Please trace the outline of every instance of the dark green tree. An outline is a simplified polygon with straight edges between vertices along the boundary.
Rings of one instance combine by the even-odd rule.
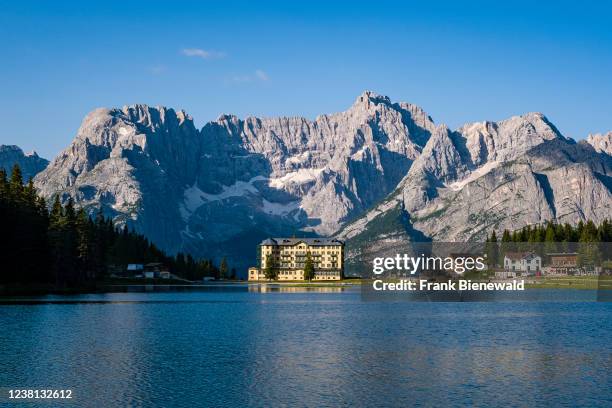
[[[559,246],[557,242],[557,235],[555,226],[551,223],[547,223],[544,234],[544,252],[543,256],[546,256],[546,254],[554,253],[559,251]]]
[[[493,231],[490,238],[487,239],[486,247],[488,264],[491,269],[497,266],[499,262],[499,246],[497,238],[495,231]]]
[[[219,271],[219,275],[220,279],[227,279],[229,275],[228,276],[229,270],[226,257],[223,257],[220,264]]]
[[[272,255],[268,254],[265,259],[264,274],[265,278],[268,280],[276,280],[278,276],[278,272],[274,264]]]
[[[314,264],[310,251],[308,251],[306,255],[306,258],[304,268],[304,279],[310,281],[315,278],[315,271]]]
[[[117,229],[112,219],[104,217],[102,209],[98,210],[95,220],[91,219],[84,208],[76,209],[74,202],[70,198],[63,207],[60,196],[54,197],[49,208],[43,198],[38,196],[31,179],[24,186],[21,170],[15,165],[9,179],[5,171],[0,168],[0,225],[3,231],[0,246],[0,284],[42,284],[56,287],[80,287],[94,283],[96,279],[105,277],[112,263],[115,270],[125,270],[127,263],[163,262],[174,274],[191,279],[219,272],[211,260],[196,261],[191,255],[168,256],[142,235],[130,231],[127,225]],[[224,268],[227,275],[227,259]]]

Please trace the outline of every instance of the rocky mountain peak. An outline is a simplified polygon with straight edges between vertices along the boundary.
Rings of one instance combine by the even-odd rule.
[[[196,255],[250,259],[255,242],[268,235],[284,235],[298,232],[330,236],[352,221],[367,215],[364,226],[372,221],[370,210],[382,201],[384,217],[399,217],[399,231],[408,219],[427,237],[473,238],[490,226],[516,226],[524,219],[529,221],[554,218],[574,220],[575,215],[558,215],[574,206],[597,219],[606,211],[590,208],[607,197],[606,184],[598,181],[598,173],[608,177],[610,166],[589,147],[566,140],[542,113],[529,113],[497,122],[486,121],[467,124],[454,131],[443,125],[437,126],[421,107],[405,102],[394,103],[387,97],[366,90],[345,111],[321,115],[313,120],[301,117],[241,118],[227,113],[197,129],[187,112],[136,104],[118,109],[96,109],[85,118],[74,140],[35,181],[43,196],[72,197],[79,206],[102,209],[118,223],[129,223],[169,252],[182,251]],[[569,195],[558,183],[564,176],[565,168],[574,180],[589,179]],[[592,185],[597,190],[586,206],[579,201],[563,203],[563,197],[578,197]],[[513,198],[522,188],[538,205],[527,207]],[[600,141],[609,137],[591,136],[592,145],[610,146]],[[474,222],[470,214],[477,212],[485,221]],[[565,161],[554,159],[546,161],[546,157],[566,157]],[[494,192],[496,203],[485,198]],[[530,215],[522,218],[516,211],[524,211]],[[578,162],[576,170],[567,170]]]
[[[389,97],[382,95],[376,93],[372,91],[366,90],[357,97],[353,105],[354,106],[364,106],[367,108],[372,104],[376,105],[381,104],[391,105],[392,103]]]
[[[558,139],[566,140],[542,113],[533,112],[522,115],[513,116],[508,119],[497,122],[488,121],[469,123],[461,127],[454,132],[460,144],[469,155],[472,167],[477,167],[489,161],[507,161],[519,156],[536,146],[549,140]]]
[[[0,145],[0,152],[1,154],[14,153],[23,155],[23,150],[17,146],[15,145]]]
[[[586,140],[586,142],[592,146],[598,153],[605,153],[612,156],[612,130],[604,134],[589,134]]]
[[[0,145],[0,168],[6,171],[10,175],[13,167],[16,164],[20,166],[24,180],[26,181],[33,177],[41,171],[45,169],[49,163],[48,160],[39,157],[37,153],[34,151],[30,153],[24,153],[22,149],[14,145]]]
[[[114,109],[96,109],[85,118],[73,142],[37,180],[37,186],[46,197],[61,193],[62,198],[72,197],[79,206],[101,207],[119,222],[130,222],[155,242],[171,251],[181,248],[190,253],[216,253],[226,247],[222,242],[255,231],[277,235],[299,230],[320,234],[332,234],[349,218],[354,217],[393,190],[418,156],[435,128],[432,120],[420,107],[406,103],[392,103],[389,98],[368,91],[363,93],[355,104],[342,112],[319,116],[314,120],[298,117],[258,118],[253,116],[241,119],[234,115],[222,115],[199,130],[195,129],[192,118],[183,111],[140,104]]]
[[[120,110],[123,114],[123,119],[151,129],[167,127],[174,127],[183,125],[192,127],[195,129],[192,118],[183,110],[175,111],[174,109],[161,106],[152,107],[142,104],[125,106]]]

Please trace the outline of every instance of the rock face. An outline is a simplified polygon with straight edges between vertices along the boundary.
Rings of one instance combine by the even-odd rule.
[[[598,153],[607,153],[608,155],[612,155],[612,132],[608,132],[605,134],[599,134],[589,135],[586,140],[586,143],[590,144]]]
[[[566,138],[541,114],[531,113],[496,123],[488,122],[465,125],[453,133],[444,126],[438,127],[396,190],[383,202],[369,211],[365,216],[345,226],[338,235],[352,243],[349,254],[354,261],[396,251],[396,246],[407,241],[428,239],[447,242],[482,241],[494,230],[499,234],[505,229],[514,230],[524,226],[552,220],[572,224],[588,219],[599,222],[612,217],[612,158],[600,147],[597,152],[589,143],[578,143]],[[377,228],[379,232],[373,235],[370,230]]]
[[[129,224],[169,251],[174,252],[181,249],[181,219],[177,201],[182,195],[184,186],[193,184],[198,166],[199,152],[201,148],[200,135],[191,118],[181,111],[138,105],[121,109],[98,109],[90,113],[84,120],[72,144],[52,161],[46,170],[36,177],[36,186],[43,195],[49,198],[58,193],[64,202],[71,196],[77,205],[83,206],[93,211],[100,207],[119,224]]]
[[[255,261],[256,242],[269,235],[337,235],[348,240],[348,251],[354,260],[383,251],[395,251],[409,240],[480,240],[493,230],[513,229],[550,219],[573,223],[579,220],[612,218],[610,136],[594,136],[581,143],[565,138],[542,114],[532,113],[499,122],[472,123],[451,132],[445,125],[436,126],[422,108],[365,91],[348,110],[310,120],[302,118],[246,118],[224,115],[198,130],[185,112],[139,105],[117,109],[96,109],[85,118],[74,141],[35,180],[37,188],[48,198],[58,193],[64,201],[70,197],[93,212],[100,207],[119,224],[130,224],[169,252],[184,251],[194,255],[219,258],[226,255],[237,268],[244,268]]]
[[[13,167],[16,163],[21,169],[24,181],[27,181],[46,168],[49,162],[46,159],[40,158],[36,152],[24,153],[22,149],[16,146],[10,145],[0,145],[0,167],[6,171],[8,176],[10,176]]]
[[[197,130],[191,118],[183,112],[140,105],[121,109],[99,109],[87,115],[70,147],[60,154],[36,180],[37,187],[46,197],[59,193],[64,201],[72,197],[77,204],[93,209],[101,207],[118,222],[132,225],[162,247],[172,252],[181,250],[195,254],[244,260],[239,266],[245,266],[255,258],[255,243],[265,236],[300,233],[323,235],[332,234],[349,220],[358,216],[393,190],[419,155],[435,127],[430,117],[415,105],[393,103],[386,97],[365,91],[346,112],[319,116],[313,122],[303,118],[245,119],[225,115]]]

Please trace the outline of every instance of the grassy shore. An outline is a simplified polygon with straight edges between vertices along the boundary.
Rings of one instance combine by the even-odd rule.
[[[564,276],[560,277],[542,277],[532,278],[526,281],[526,288],[551,289],[580,289],[595,290],[599,289],[612,290],[612,277],[582,276]]]

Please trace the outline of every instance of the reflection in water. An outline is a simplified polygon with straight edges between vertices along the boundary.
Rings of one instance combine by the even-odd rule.
[[[341,292],[346,288],[335,286],[294,286],[274,284],[252,284],[248,286],[248,292],[263,293],[277,292],[282,293],[306,293],[310,292],[319,293],[337,293]]]
[[[315,406],[459,406],[464,405],[527,406],[603,406],[611,401],[610,377],[612,368],[610,303],[446,303],[362,302],[358,289],[334,287],[284,287],[245,285],[242,289],[165,292],[138,292],[29,299],[47,303],[33,305],[15,304],[0,306],[0,387],[54,387],[75,389],[74,406]]]

